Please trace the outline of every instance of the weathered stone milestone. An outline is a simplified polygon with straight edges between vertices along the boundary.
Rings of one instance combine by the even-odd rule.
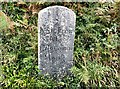
[[[75,27],[75,21],[76,17],[74,12],[71,10],[65,7],[61,6],[50,6],[52,7],[48,7],[40,11],[38,15],[38,64],[39,68],[42,72],[44,74],[49,74],[57,77],[61,77],[69,73],[69,69],[72,67],[73,63],[73,55],[74,43],[74,39],[75,31],[74,33]]]

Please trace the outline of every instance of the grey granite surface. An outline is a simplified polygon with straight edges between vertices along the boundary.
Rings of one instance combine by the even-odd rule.
[[[69,69],[72,67],[73,63],[73,56],[74,44],[75,26],[76,17],[75,13],[71,10],[65,7],[61,6],[50,6],[52,7],[48,7],[40,11],[38,15],[38,64],[40,71],[41,69],[42,74],[49,74],[55,77],[62,77],[67,74],[69,74]]]

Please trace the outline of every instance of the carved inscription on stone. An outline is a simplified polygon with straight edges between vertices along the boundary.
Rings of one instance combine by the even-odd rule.
[[[39,68],[42,72],[43,74],[47,74],[47,73],[54,76],[60,77],[64,76],[64,75],[69,73],[69,69],[72,67],[73,63],[73,55],[74,43],[74,39],[75,31],[74,33],[75,27],[75,15],[73,11],[65,7],[61,6],[51,6],[53,7],[48,7],[40,11],[38,17],[38,64]]]

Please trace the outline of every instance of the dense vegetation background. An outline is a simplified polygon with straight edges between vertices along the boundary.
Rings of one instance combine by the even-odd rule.
[[[0,75],[1,73],[0,80],[0,84],[1,88],[30,88],[53,89],[77,89],[91,87],[110,87],[108,88],[115,87],[120,88],[120,61],[119,57],[120,51],[120,39],[119,41],[120,33],[120,2],[114,3],[83,3],[85,2],[77,3],[65,3],[67,2],[62,3],[44,2],[45,3],[39,2],[32,2],[34,3],[26,2],[4,2],[0,5],[2,6],[2,10],[0,13],[0,39],[1,37],[0,47],[2,55],[1,56]],[[38,36],[37,32],[38,12],[44,8],[53,5],[60,5],[65,6],[73,10],[76,14],[76,27],[75,31],[74,54],[74,66],[71,68],[72,76],[67,76],[60,80],[56,80],[48,76],[44,77],[43,75],[39,75],[40,70],[38,70],[38,60],[37,56],[38,52]]]

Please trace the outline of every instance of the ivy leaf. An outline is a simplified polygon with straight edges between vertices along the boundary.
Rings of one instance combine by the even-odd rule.
[[[7,16],[1,11],[0,12],[0,29],[6,29],[8,26],[7,20]]]
[[[11,21],[10,18],[5,15],[6,14],[1,11],[0,12],[0,29],[5,29],[9,28],[9,29],[13,30],[14,26],[13,28],[14,22]]]

